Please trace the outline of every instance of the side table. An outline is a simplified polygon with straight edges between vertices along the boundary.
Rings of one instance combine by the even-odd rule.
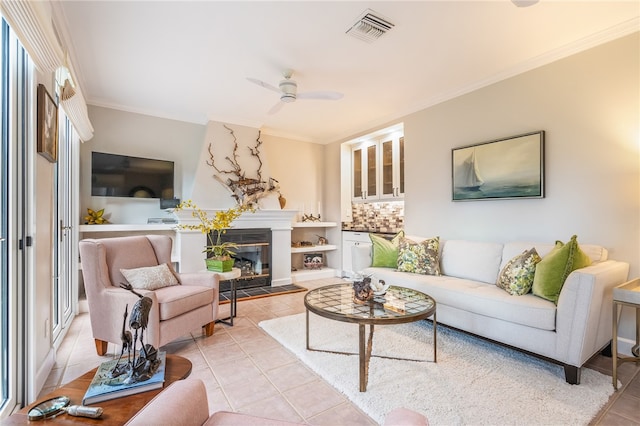
[[[233,326],[233,320],[236,316],[237,310],[237,280],[241,275],[241,268],[232,268],[231,272],[216,272],[219,277],[219,281],[230,281],[231,298],[230,303],[230,317],[216,320],[216,322],[221,322],[231,326]]]
[[[29,421],[28,416],[29,410],[39,403],[51,398],[63,395],[68,396],[71,400],[71,404],[81,404],[82,399],[95,374],[97,367],[89,371],[78,378],[58,388],[25,407],[5,419],[0,420],[0,425],[33,425],[37,424],[50,425],[85,425],[89,424],[102,425],[120,425],[124,424],[152,399],[173,382],[184,379],[190,375],[192,368],[192,363],[186,358],[177,355],[167,354],[165,376],[165,382],[163,388],[148,391],[102,402],[94,405],[104,408],[104,412],[101,418],[95,419],[83,417],[75,417],[63,414],[56,417],[40,421]]]
[[[614,389],[618,389],[617,371],[618,365],[627,362],[635,362],[640,366],[640,279],[634,279],[618,286],[613,289],[613,326],[612,349],[612,358],[613,362],[612,381]],[[633,356],[618,356],[617,347],[618,329],[621,312],[623,306],[627,306],[635,309],[636,319],[635,329],[636,335],[635,346],[631,349]]]

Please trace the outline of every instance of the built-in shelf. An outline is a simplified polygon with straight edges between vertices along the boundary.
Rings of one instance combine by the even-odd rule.
[[[324,245],[307,246],[301,247],[292,247],[291,249],[291,253],[307,253],[312,252],[329,251],[336,250],[337,246],[335,245],[328,244]]]
[[[78,229],[81,232],[118,232],[125,231],[129,232],[134,231],[171,231],[175,230],[178,224],[103,224],[101,225],[80,225]]]
[[[311,246],[291,247],[292,261],[292,266],[296,267],[299,269],[291,272],[291,277],[293,282],[299,282],[324,278],[329,278],[335,276],[336,270],[325,265],[321,268],[317,269],[304,269],[303,262],[304,253],[313,253],[333,251],[338,249],[338,246],[334,244],[316,244]],[[320,222],[309,221],[305,222],[294,222],[292,225],[292,241],[314,241],[322,236],[326,236],[326,229],[336,227],[337,222]]]
[[[336,222],[314,222],[308,221],[310,222],[297,222],[293,223],[292,227],[295,228],[325,228],[338,226]]]
[[[324,267],[320,269],[306,270],[299,270],[291,272],[292,282],[301,282],[318,279],[327,278],[331,278],[336,276],[336,271],[334,268]]]

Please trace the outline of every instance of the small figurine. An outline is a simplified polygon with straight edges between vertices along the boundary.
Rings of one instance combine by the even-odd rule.
[[[322,236],[318,235],[318,240],[317,245],[327,245],[328,243],[328,239]]]
[[[150,344],[144,344],[144,332],[147,327],[149,319],[149,313],[153,303],[152,299],[137,292],[133,288],[130,284],[120,283],[120,287],[128,290],[139,297],[132,309],[129,319],[129,327],[134,330],[134,335],[132,340],[133,356],[133,360],[128,363],[128,376],[123,383],[133,383],[148,380],[157,370],[160,364],[160,360],[157,356],[157,349]],[[139,340],[141,347],[141,352],[136,356],[136,347]],[[140,337],[138,340],[138,333],[140,329]],[[125,319],[127,307],[125,310]],[[120,374],[124,373],[123,370]]]
[[[302,222],[320,222],[321,218],[321,216],[319,213],[316,218],[313,214],[303,214],[302,217]]]
[[[369,300],[373,297],[373,290],[371,287],[371,277],[366,277],[361,281],[353,281],[354,297],[354,301],[357,303],[363,303]]]

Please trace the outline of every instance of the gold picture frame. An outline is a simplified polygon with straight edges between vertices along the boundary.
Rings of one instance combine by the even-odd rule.
[[[54,163],[57,161],[58,143],[58,119],[57,115],[58,109],[54,100],[47,91],[44,85],[39,84],[37,91],[37,152],[44,157],[50,162]]]

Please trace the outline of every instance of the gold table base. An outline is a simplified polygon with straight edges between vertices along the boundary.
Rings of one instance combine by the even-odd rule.
[[[311,348],[310,344],[309,333],[309,311],[307,308],[306,313],[306,349],[310,351],[320,352],[344,355],[359,355],[359,370],[360,392],[367,392],[369,365],[371,356],[379,358],[405,361],[424,362],[432,362],[437,363],[437,324],[436,313],[434,312],[432,317],[433,327],[433,360],[416,359],[396,357],[380,355],[372,355],[372,350],[374,330],[374,324],[369,324],[369,335],[366,339],[366,324],[358,324],[359,330],[359,352],[357,353]]]

